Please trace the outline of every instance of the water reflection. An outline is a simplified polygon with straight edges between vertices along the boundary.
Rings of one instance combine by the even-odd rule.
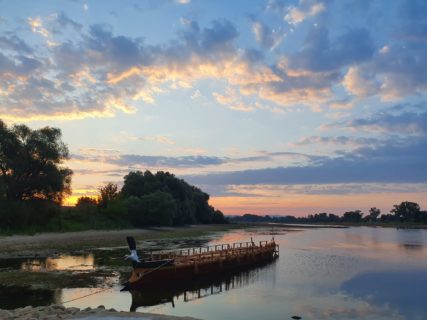
[[[0,286],[0,308],[14,309],[15,308],[31,305],[34,306],[42,306],[49,305],[55,303],[60,300],[61,293],[60,289],[56,290],[42,289],[32,289],[28,287],[14,286]]]
[[[95,262],[93,254],[88,254],[80,256],[68,255],[62,255],[58,257],[52,258],[51,257],[43,258],[28,259],[21,264],[21,271],[42,272],[51,271],[74,270],[94,270],[95,266]]]
[[[198,278],[193,281],[185,283],[177,283],[159,287],[155,286],[145,287],[139,290],[130,290],[132,301],[130,311],[135,311],[141,307],[148,307],[166,303],[170,303],[173,308],[175,308],[175,302],[180,302],[184,303],[191,302],[226,292],[230,290],[244,287],[254,283],[258,280],[260,269],[268,265],[274,264],[276,260],[259,264],[255,267],[241,271],[220,275]]]
[[[74,300],[66,307],[96,307],[100,304],[123,311],[135,310],[180,316],[189,316],[208,320],[219,319],[247,320],[264,319],[275,320],[290,319],[295,314],[306,320],[332,319],[387,320],[410,320],[427,319],[427,312],[422,300],[427,296],[427,230],[413,230],[385,228],[352,227],[345,229],[311,229],[298,232],[276,229],[275,239],[280,245],[280,257],[274,264],[221,279],[211,279],[206,283],[199,281],[182,287],[162,288],[136,292],[120,292],[121,287],[114,284],[110,291],[104,280],[94,288],[70,288],[45,292],[30,290],[21,290],[22,299],[7,288],[0,288],[0,308],[10,302],[13,306],[38,305]],[[94,250],[92,256],[79,256],[78,260],[69,259],[55,260],[66,256],[52,257],[47,262],[43,258],[38,263],[22,260],[0,261],[0,270],[13,269],[29,270],[31,264],[33,269],[58,269],[91,266],[96,269],[121,270],[125,281],[131,272],[131,266],[122,260],[127,248],[110,250]],[[216,239],[209,244],[246,241],[253,237],[255,242],[270,239],[271,227],[255,230],[236,230],[217,234]],[[143,255],[153,249],[163,249],[180,248],[207,242],[208,238],[187,241],[155,241],[139,243]],[[103,285],[108,290],[97,293]],[[5,301],[9,291],[11,299]]]
[[[408,271],[392,271],[370,272],[361,274],[343,283],[341,289],[356,297],[367,299],[377,305],[389,305],[396,309],[408,319],[414,320],[427,318],[427,306],[424,299],[427,295],[427,271],[423,270],[414,270]]]

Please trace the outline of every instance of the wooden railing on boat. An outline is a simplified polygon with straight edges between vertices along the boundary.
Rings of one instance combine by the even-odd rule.
[[[201,247],[184,249],[170,251],[152,252],[150,253],[148,261],[171,259],[184,262],[205,260],[210,258],[213,259],[218,259],[218,257],[227,257],[240,256],[248,253],[248,254],[263,250],[267,247],[274,245],[274,255],[278,257],[279,251],[279,246],[273,241],[259,241],[258,246],[253,242],[242,242],[227,244],[219,244]]]

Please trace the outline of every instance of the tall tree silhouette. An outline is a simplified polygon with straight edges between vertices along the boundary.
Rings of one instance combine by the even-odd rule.
[[[60,129],[48,127],[36,130],[33,130],[24,125],[16,125],[9,128],[1,119],[0,122],[0,176],[3,186],[3,197],[10,201],[40,199],[53,201],[58,203],[62,202],[64,196],[70,193],[70,189],[72,170],[62,166],[64,160],[68,159],[69,155],[68,148],[61,140],[61,133]]]

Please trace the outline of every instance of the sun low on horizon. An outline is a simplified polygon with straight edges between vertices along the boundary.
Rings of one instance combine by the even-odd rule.
[[[10,125],[23,123],[34,129],[46,126],[61,128],[63,141],[68,145],[70,156],[65,165],[73,170],[72,195],[64,201],[64,205],[74,205],[80,196],[96,197],[100,187],[110,182],[121,186],[125,175],[132,171],[167,171],[208,193],[212,205],[229,215],[246,213],[303,216],[320,212],[342,213],[349,210],[379,208],[385,213],[402,201],[416,201],[424,210],[427,205],[427,3],[423,1],[286,0],[241,1],[174,0],[86,1],[18,1],[0,1],[0,119]]]

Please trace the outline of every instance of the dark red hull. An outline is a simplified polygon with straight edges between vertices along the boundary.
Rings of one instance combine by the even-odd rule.
[[[247,248],[247,250],[241,250],[237,253],[231,254],[225,251],[213,253],[211,255],[183,257],[176,259],[176,263],[172,265],[155,268],[134,268],[131,276],[129,280],[125,285],[127,289],[129,289],[165,283],[174,283],[191,280],[196,277],[203,277],[211,275],[219,275],[243,269],[273,260],[277,254],[277,248],[276,243],[272,242],[262,247]]]

